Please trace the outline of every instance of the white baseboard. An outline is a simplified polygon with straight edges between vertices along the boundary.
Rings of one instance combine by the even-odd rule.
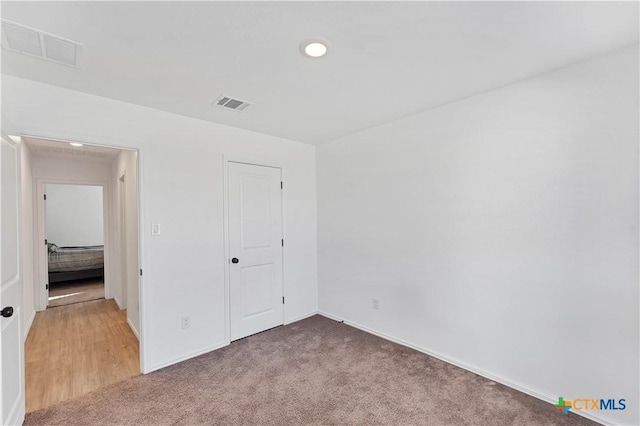
[[[32,308],[29,319],[26,325],[23,335],[23,343],[26,342],[27,337],[36,315],[36,310]]]
[[[284,325],[286,325],[305,319],[314,316],[318,314],[318,311],[313,311],[313,312],[294,318],[284,322]]]
[[[544,395],[503,378],[450,357],[411,343],[377,331],[365,326],[320,310],[318,314],[339,322],[342,322],[348,325],[387,340],[415,350],[433,357],[488,379],[502,384],[548,403],[552,404],[556,404],[556,398],[546,395]],[[571,411],[574,413],[581,416],[604,425],[611,424],[595,415],[582,411]]]
[[[224,342],[192,353],[188,355],[169,361],[154,365],[143,373],[147,374],[158,370],[178,363],[201,355],[227,346],[231,343],[229,342]],[[290,324],[315,315],[319,313],[315,311],[304,315],[288,321],[284,324]],[[128,319],[127,321],[137,337],[138,335]]]
[[[338,322],[344,322],[344,320],[338,317],[328,313],[322,311],[318,311],[318,314]],[[358,328],[357,326],[356,328]]]
[[[229,345],[229,343],[222,343],[200,350],[194,352],[188,355],[184,356],[168,361],[153,366],[143,373],[147,374],[158,370],[187,360],[204,354],[224,347]]]
[[[24,404],[15,404],[17,405],[13,407],[13,411],[9,417],[8,420],[7,424],[10,425],[22,425],[24,421],[25,417],[25,413],[26,409]]]
[[[113,299],[117,305],[120,310],[123,310],[127,308],[125,306],[124,308],[122,304],[119,300],[115,295],[113,298]]]
[[[129,318],[127,318],[127,323],[134,334],[139,341],[140,339],[139,334],[135,327],[133,325]]]

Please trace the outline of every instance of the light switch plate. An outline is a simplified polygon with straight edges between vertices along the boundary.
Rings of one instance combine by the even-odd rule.
[[[151,234],[154,236],[157,236],[161,234],[161,230],[160,225],[159,223],[153,223],[152,226],[152,230]]]

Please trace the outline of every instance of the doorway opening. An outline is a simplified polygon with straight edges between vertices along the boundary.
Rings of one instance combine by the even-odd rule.
[[[105,235],[103,204],[104,191],[102,186],[65,184],[46,184],[44,204],[45,230],[47,249],[48,283],[47,308],[51,308],[105,298],[104,271],[104,233]]]
[[[140,320],[139,232],[138,151],[113,147],[89,145],[75,146],[68,142],[22,136],[22,143],[29,153],[25,158],[31,174],[25,185],[33,185],[33,232],[34,278],[33,303],[37,312],[25,341],[25,380],[26,412],[34,411],[98,389],[139,374],[141,370],[140,339],[141,335]]]

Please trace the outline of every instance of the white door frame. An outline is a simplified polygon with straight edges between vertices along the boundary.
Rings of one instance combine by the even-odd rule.
[[[229,245],[230,241],[229,236],[229,177],[228,173],[229,163],[239,163],[258,166],[277,168],[281,169],[281,178],[284,182],[284,167],[278,163],[253,158],[223,155],[223,225],[224,253],[223,263],[224,267],[225,329],[225,345],[231,344],[230,331],[231,324],[230,317],[230,260]],[[281,195],[282,227],[282,238],[285,239],[286,229],[284,202],[284,191]],[[282,250],[282,293],[286,300],[285,287],[285,262],[286,260],[284,248]],[[285,323],[286,313],[286,303],[283,307],[283,324]]]
[[[36,178],[36,193],[37,201],[36,205],[37,215],[37,229],[35,233],[37,236],[37,250],[38,262],[36,262],[39,271],[37,275],[38,279],[34,284],[37,304],[36,310],[41,311],[47,309],[47,291],[44,284],[48,282],[48,271],[42,269],[45,257],[48,255],[44,241],[46,237],[46,227],[45,218],[46,204],[44,197],[47,184],[79,185],[84,186],[100,186],[103,190],[103,229],[104,251],[104,284],[105,298],[108,299],[112,297],[111,280],[112,271],[110,262],[112,249],[110,238],[111,232],[111,223],[110,219],[111,205],[109,198],[111,198],[111,191],[109,182],[101,181],[60,179],[42,178]]]
[[[87,146],[93,146],[111,148],[137,152],[137,190],[138,234],[138,268],[141,272],[138,276],[139,302],[139,337],[140,359],[140,369],[143,375],[152,371],[146,367],[151,365],[147,357],[150,352],[148,350],[148,327],[149,322],[146,315],[148,311],[145,305],[146,300],[144,282],[142,272],[146,263],[145,255],[147,251],[145,248],[146,240],[144,230],[144,220],[146,212],[144,209],[144,186],[143,182],[144,164],[143,148],[132,146],[120,146],[112,144],[105,144],[76,140],[71,140],[52,137],[25,134],[21,134],[20,137],[39,139],[68,143],[73,142],[82,143]],[[41,279],[36,269],[34,276],[34,281]],[[34,235],[38,235],[38,231],[34,228]],[[33,209],[39,209],[36,203]],[[42,200],[42,193],[37,201]]]
[[[125,183],[126,179],[126,170],[118,177],[117,184],[117,189],[119,201],[119,207],[120,227],[119,231],[120,247],[121,253],[119,257],[121,262],[120,265],[120,274],[122,281],[122,304],[121,308],[128,308],[128,297],[127,258],[126,223],[126,187]]]

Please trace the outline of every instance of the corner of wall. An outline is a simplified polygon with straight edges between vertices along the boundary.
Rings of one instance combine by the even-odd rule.
[[[114,295],[113,299],[117,305],[120,310],[122,310],[126,309],[120,301],[117,296]]]
[[[127,322],[130,328],[138,340],[140,340],[139,332],[138,331],[129,318],[127,318]]]

